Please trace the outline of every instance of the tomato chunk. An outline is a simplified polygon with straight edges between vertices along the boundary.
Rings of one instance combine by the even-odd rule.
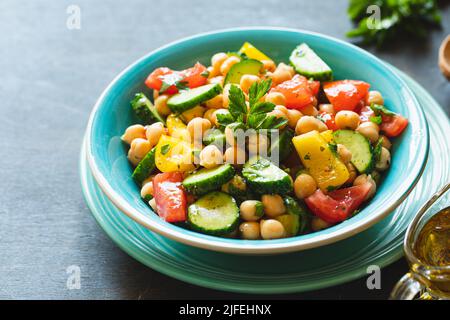
[[[363,203],[371,188],[371,183],[366,183],[364,184],[341,189],[325,194],[319,189],[313,194],[305,199],[305,202],[308,207],[313,213],[326,222],[334,224],[345,220]]]
[[[177,84],[182,84],[190,88],[194,88],[206,84],[207,78],[204,74],[206,67],[201,64],[197,62],[193,67],[180,71],[175,71],[170,69],[166,67],[157,68],[149,75],[145,81],[146,86],[150,88],[155,90],[160,91],[164,83],[170,85],[162,92],[168,94],[174,94],[178,92]]]
[[[382,117],[382,123],[380,127],[380,130],[384,132],[386,136],[391,137],[395,137],[401,134],[408,124],[408,120],[402,116],[397,114],[392,116],[384,115]]]
[[[338,80],[340,81],[327,82],[323,85],[325,94],[330,102],[334,107],[335,111],[348,110],[353,110],[357,107],[361,100],[365,98],[368,93],[370,86],[368,83],[362,81],[354,80]]]
[[[325,123],[329,130],[333,130],[334,131],[338,130],[338,128],[335,123],[335,116],[336,115],[325,112],[321,112],[323,113],[320,113],[320,117],[324,123]]]
[[[310,81],[305,77],[297,74],[290,80],[281,83],[271,89],[271,92],[277,92],[281,93],[285,96],[286,100],[286,107],[292,109],[301,109],[313,103],[314,99],[318,92],[320,87],[320,82],[316,81]]]
[[[180,172],[169,172],[157,174],[153,179],[154,196],[157,208],[157,214],[167,222],[179,222],[186,221],[187,217],[186,202],[186,194],[182,187],[181,183],[183,180],[183,174]]]

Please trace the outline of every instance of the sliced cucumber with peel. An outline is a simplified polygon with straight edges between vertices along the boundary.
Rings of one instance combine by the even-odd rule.
[[[293,198],[289,196],[284,196],[283,199],[286,209],[287,214],[292,215],[298,216],[299,217],[298,222],[298,228],[297,233],[303,233],[308,229],[309,225],[309,215],[306,209],[301,205]]]
[[[204,195],[188,207],[188,222],[192,228],[202,233],[214,235],[224,235],[229,233],[236,229],[239,221],[239,210],[235,200],[229,195],[222,192],[216,191]]]
[[[350,151],[352,155],[351,162],[355,167],[359,173],[366,173],[370,172],[373,168],[374,164],[374,158],[372,148],[369,140],[361,134],[355,131],[349,130],[338,130],[333,133],[333,140],[338,144],[342,144]]]
[[[293,190],[293,185],[291,177],[284,171],[265,158],[259,157],[253,157],[243,166],[242,174],[246,180],[249,187],[251,189],[255,192],[261,194],[287,194]]]
[[[165,124],[164,120],[159,114],[155,107],[149,99],[142,93],[137,93],[131,103],[132,108],[135,113],[137,117],[142,123],[146,124],[150,124],[156,122],[161,122]]]
[[[213,98],[222,92],[222,87],[218,84],[208,84],[206,85],[187,90],[181,92],[170,97],[167,102],[168,107],[170,108],[172,112],[180,113],[195,107],[195,106]]]
[[[224,85],[229,83],[234,84],[239,84],[242,76],[246,74],[254,75],[258,75],[261,71],[263,67],[262,62],[254,59],[246,59],[233,65],[228,72],[224,80]]]
[[[184,179],[182,183],[187,192],[197,195],[205,194],[210,191],[217,190],[221,188],[221,186],[233,178],[235,171],[233,167],[229,164],[224,164],[215,168],[209,169],[204,168],[192,174],[185,179]]]
[[[290,62],[296,71],[300,74],[308,78],[313,78],[314,80],[325,81],[329,81],[333,79],[333,74],[331,69],[306,43],[302,43],[294,49],[289,58]]]
[[[149,152],[148,152],[146,156],[140,161],[138,165],[135,169],[132,175],[132,177],[138,184],[142,184],[143,181],[149,177],[156,167],[155,162],[155,158],[156,148],[154,148]]]

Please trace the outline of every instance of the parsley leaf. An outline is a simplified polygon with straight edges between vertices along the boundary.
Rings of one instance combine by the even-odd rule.
[[[166,144],[162,146],[160,150],[160,151],[162,155],[166,155],[168,153],[170,149],[170,145],[168,144]]]
[[[374,123],[380,125],[382,122],[382,118],[379,114],[378,116],[371,116],[369,120]]]
[[[377,116],[384,115],[389,116],[393,116],[397,114],[393,112],[386,108],[385,106],[372,103],[370,107],[374,112]]]

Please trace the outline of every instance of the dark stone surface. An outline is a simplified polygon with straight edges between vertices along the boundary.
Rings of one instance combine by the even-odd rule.
[[[116,247],[98,226],[90,214],[82,198],[78,174],[78,157],[83,134],[90,111],[99,94],[118,72],[145,53],[175,39],[205,31],[238,26],[265,25],[299,28],[325,33],[343,39],[351,25],[346,16],[347,1],[243,1],[231,0],[220,4],[215,1],[147,1],[130,0],[126,2],[112,1],[26,1],[2,0],[0,4],[0,126],[1,130],[0,145],[4,155],[0,159],[0,173],[2,190],[0,197],[0,298],[33,299],[99,299],[246,298],[250,296],[219,292],[190,285],[171,279],[141,265]],[[439,73],[436,63],[438,44],[450,30],[450,8],[446,7],[444,13],[443,30],[431,32],[428,41],[409,43],[411,39],[400,41],[383,51],[372,51],[418,80],[449,113],[450,86]],[[324,290],[274,298],[357,298],[378,299],[387,297],[395,281],[408,269],[402,260],[382,270],[382,290],[368,290],[364,279]],[[71,265],[81,266],[82,286],[80,290],[66,290],[66,268]],[[81,7],[81,30],[66,29],[67,8],[71,3]]]

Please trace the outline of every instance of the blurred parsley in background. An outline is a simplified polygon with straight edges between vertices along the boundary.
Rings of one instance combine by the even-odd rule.
[[[428,33],[430,27],[438,27],[441,23],[441,18],[437,4],[437,0],[350,0],[348,11],[349,16],[357,25],[355,28],[347,33],[347,37],[360,37],[363,43],[368,44],[375,44],[380,46],[388,40],[393,38],[400,34],[414,36],[424,38]],[[374,19],[376,17],[375,10],[378,10],[375,6],[379,6],[380,20]],[[367,11],[368,6],[371,10]]]

